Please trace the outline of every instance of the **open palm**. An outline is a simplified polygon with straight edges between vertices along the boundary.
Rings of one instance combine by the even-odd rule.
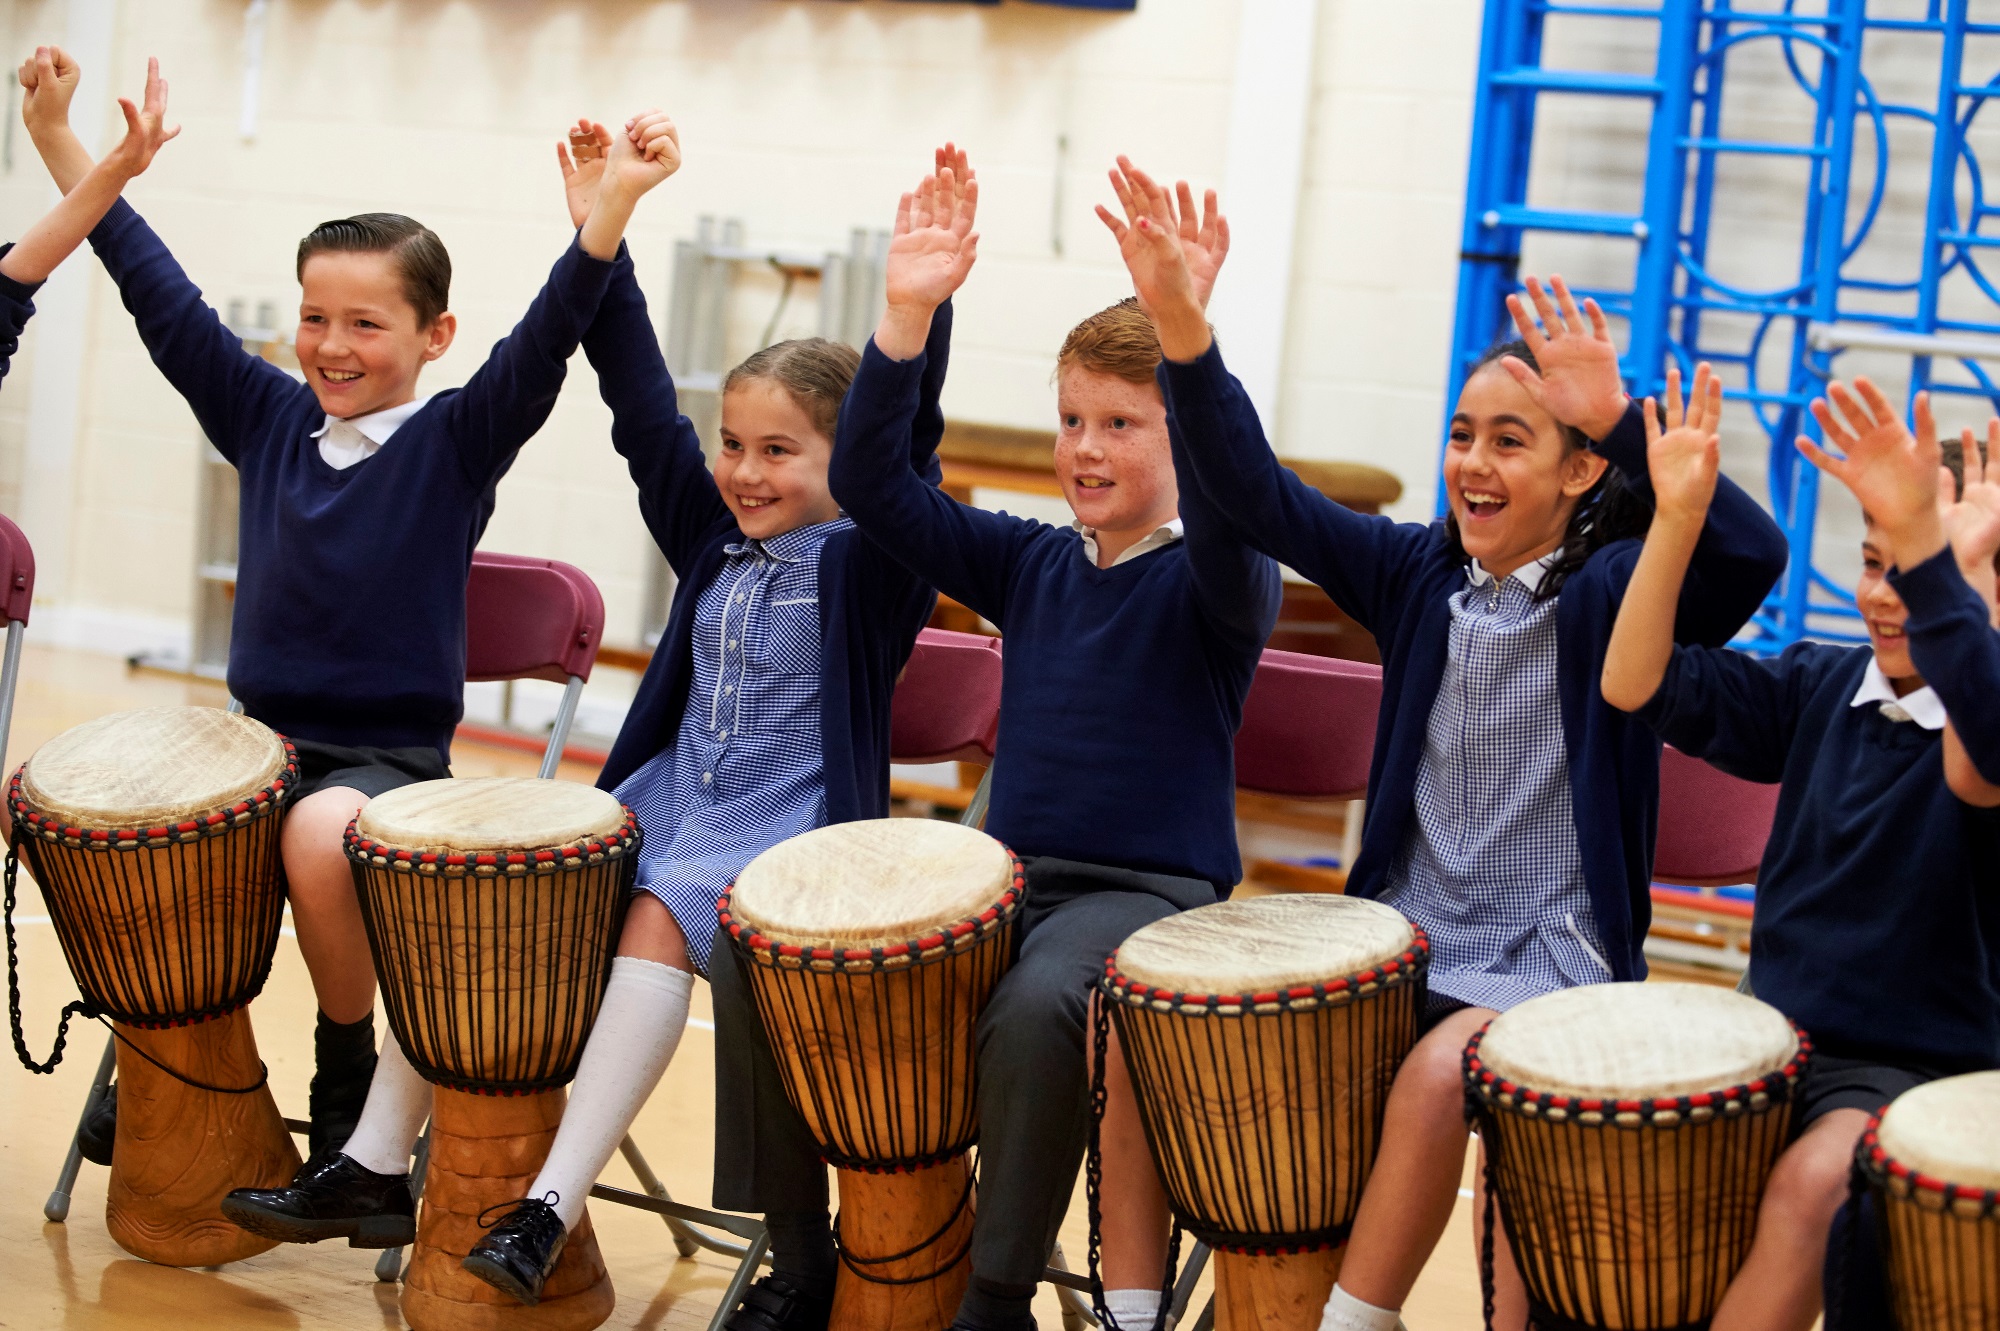
[[[1938,478],[1938,509],[1957,562],[1977,587],[1991,589],[1994,579],[1994,558],[2000,554],[2000,416],[1989,421],[1986,447],[1983,456],[1971,428],[1962,432],[1964,484],[1956,499],[1952,498],[1953,484],[1947,469]]]
[[[893,308],[932,310],[946,302],[962,285],[976,260],[978,237],[973,230],[978,204],[978,183],[964,153],[949,145],[938,151],[935,169],[910,193],[901,197],[885,268],[886,303]]]
[[[1845,484],[1873,521],[1894,532],[1922,519],[1938,501],[1938,478],[1941,456],[1928,393],[1919,393],[1915,406],[1916,431],[1913,435],[1882,391],[1867,377],[1857,377],[1851,387],[1837,380],[1830,383],[1826,398],[1815,400],[1810,407],[1824,434],[1826,447],[1802,436],[1797,448],[1820,469]]]
[[[1649,473],[1658,512],[1677,512],[1698,519],[1704,517],[1715,492],[1719,473],[1719,425],[1723,395],[1720,382],[1706,362],[1699,365],[1685,404],[1682,399],[1680,371],[1676,366],[1668,370],[1665,419],[1663,427],[1652,399],[1647,399],[1645,415]]]

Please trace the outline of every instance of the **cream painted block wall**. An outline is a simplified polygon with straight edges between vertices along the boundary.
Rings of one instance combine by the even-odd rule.
[[[272,0],[256,138],[239,138],[244,6],[239,0],[121,0],[114,69],[86,71],[85,97],[133,90],[147,53],[161,56],[184,131],[130,194],[213,301],[295,305],[295,239],[321,219],[375,208],[408,212],[438,229],[453,254],[460,341],[424,378],[430,390],[462,383],[524,308],[568,237],[551,147],[568,119],[583,112],[608,120],[658,102],[681,124],[688,166],[647,202],[630,235],[646,293],[663,319],[671,247],[704,213],[745,218],[754,241],[842,249],[850,227],[887,225],[895,201],[947,135],[972,148],[986,188],[981,267],[962,297],[948,411],[966,419],[1036,427],[1053,420],[1052,353],[1073,321],[1126,293],[1124,274],[1090,207],[1108,194],[1102,172],[1117,151],[1205,186],[1222,178],[1239,0],[1143,0],[1135,15],[1104,15],[1015,3],[996,8],[817,0]],[[1323,0],[1278,442],[1289,455],[1373,460],[1404,477],[1404,514],[1427,514],[1439,424],[1479,0]],[[197,427],[151,364],[102,272],[93,280],[69,582],[59,600],[113,615],[188,617],[191,603]],[[633,638],[648,544],[587,363],[579,356],[558,409],[503,483],[487,547],[568,559],[589,570],[606,592],[613,641]],[[0,175],[0,232],[16,234],[51,201],[38,161],[17,126],[11,168]],[[33,326],[0,403],[0,507],[16,502]],[[16,0],[5,8],[9,58],[62,32],[61,0]],[[764,321],[775,287],[753,287],[736,315],[746,338]]]

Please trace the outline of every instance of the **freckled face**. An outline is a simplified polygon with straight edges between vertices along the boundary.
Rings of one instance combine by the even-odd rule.
[[[308,259],[301,274],[302,294],[296,349],[300,366],[323,411],[343,420],[412,401],[421,367],[444,354],[455,336],[456,320],[449,312],[425,326],[408,300],[393,257],[385,253],[322,252]]]
[[[720,447],[714,470],[717,487],[745,536],[765,540],[794,529],[836,519],[840,511],[827,482],[833,443],[780,384],[760,378],[737,383],[723,397]]]
[[[1178,515],[1178,492],[1166,422],[1166,411],[1157,386],[1150,381],[1143,384],[1073,366],[1063,371],[1058,383],[1059,424],[1053,466],[1065,497],[1078,520],[1106,534],[1151,530]]]

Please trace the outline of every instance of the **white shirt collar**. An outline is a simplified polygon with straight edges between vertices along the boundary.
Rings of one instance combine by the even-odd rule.
[[[1519,581],[1531,595],[1537,591],[1542,580],[1555,561],[1561,551],[1553,551],[1547,555],[1515,570],[1509,575]],[[1492,574],[1475,558],[1470,563],[1467,571],[1470,582],[1476,586],[1482,586],[1494,580]]]
[[[1942,731],[1948,720],[1944,705],[1932,688],[1926,686],[1901,697],[1897,696],[1893,686],[1876,661],[1870,658],[1860,686],[1850,703],[1853,709],[1877,703],[1883,716],[1892,721],[1914,721],[1925,730]]]
[[[1176,516],[1121,553],[1113,562],[1113,567],[1152,552],[1184,538],[1184,523]],[[1097,531],[1076,519],[1071,526],[1082,538],[1083,553],[1094,566],[1098,561]]]
[[[430,397],[426,396],[397,406],[345,419],[326,416],[324,425],[309,436],[319,440],[322,457],[335,469],[342,469],[375,454],[399,428],[428,404]]]

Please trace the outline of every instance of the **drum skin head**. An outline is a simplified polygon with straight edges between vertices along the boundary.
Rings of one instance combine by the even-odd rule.
[[[2000,1071],[1989,1071],[1937,1080],[1907,1091],[1889,1106],[1878,1129],[1879,1145],[1892,1160],[1946,1183],[1972,1189],[2000,1190]]]
[[[1299,894],[1231,901],[1189,910],[1146,925],[1128,938],[1115,952],[1115,966],[1127,979],[1171,992],[1241,996],[1330,981],[1361,972],[1398,957],[1413,945],[1416,933],[1406,919],[1388,905],[1355,897]]]
[[[1489,1072],[1531,1090],[1580,1098],[1649,1099],[1722,1091],[1781,1070],[1798,1049],[1792,1026],[1774,1007],[1734,991],[1699,984],[1626,982],[1582,986],[1536,997],[1495,1018],[1487,1028],[1479,1054]]]
[[[804,946],[858,948],[892,944],[923,936],[996,906],[1014,881],[1014,858],[999,841],[975,829],[930,819],[894,818],[843,823],[803,833],[761,853],[741,872],[731,892],[731,910],[743,924],[777,942]]]
[[[608,792],[575,782],[529,778],[469,778],[426,781],[388,791],[363,807],[357,821],[357,833],[376,842],[408,851],[452,852],[527,851],[565,847],[620,831],[625,817],[622,804]]]
[[[26,763],[21,792],[33,808],[75,827],[116,828],[170,824],[232,805],[269,786],[286,765],[285,745],[269,727],[248,717],[206,707],[160,707],[116,713],[76,726],[43,745]]]

